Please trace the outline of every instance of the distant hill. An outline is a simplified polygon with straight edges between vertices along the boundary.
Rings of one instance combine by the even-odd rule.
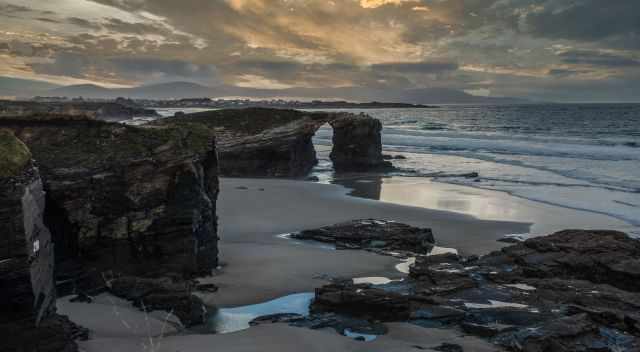
[[[45,92],[61,86],[47,82],[36,80],[23,79],[10,77],[4,77],[0,76],[0,96],[8,96],[25,97],[39,95],[39,92]]]
[[[236,97],[259,98],[263,99],[268,98],[310,99],[361,101],[360,102],[380,101],[392,103],[429,104],[514,104],[528,102],[523,99],[514,98],[488,97],[474,96],[460,90],[437,88],[407,89],[387,89],[356,87],[322,88],[258,89],[224,85],[211,87],[189,82],[170,82],[129,88],[107,88],[95,85],[75,85],[36,90],[31,96],[37,95],[58,96],[113,99],[119,97],[125,97],[137,99],[173,99],[206,97],[213,98]]]

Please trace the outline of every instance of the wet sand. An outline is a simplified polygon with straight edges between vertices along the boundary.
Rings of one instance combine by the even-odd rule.
[[[414,225],[433,228],[438,245],[457,248],[463,253],[482,254],[503,246],[497,239],[505,234],[529,232],[530,223],[480,220],[464,214],[393,204],[348,196],[349,189],[339,186],[287,180],[222,178],[218,205],[221,267],[215,276],[200,279],[220,286],[218,293],[201,295],[206,302],[223,308],[259,303],[294,293],[310,292],[325,283],[329,277],[387,277],[393,279],[405,276],[394,267],[402,260],[361,251],[337,251],[322,245],[297,242],[276,235],[362,218],[375,218],[399,221]],[[389,324],[389,333],[371,342],[359,342],[330,330],[316,331],[279,324],[264,325],[233,333],[213,335],[177,335],[172,326],[164,327],[161,311],[148,316],[120,301],[113,302],[104,296],[97,304],[68,303],[64,297],[58,302],[62,312],[92,329],[92,339],[80,343],[82,350],[91,352],[150,350],[155,351],[209,351],[213,349],[229,351],[407,351],[416,345],[426,348],[438,346],[442,342],[462,344],[467,351],[494,351],[494,347],[485,341],[471,337],[462,337],[459,332],[439,329],[427,329],[409,324]]]
[[[479,188],[434,181],[430,179],[421,177],[399,177],[364,176],[356,178],[348,178],[333,180],[337,184],[342,185],[350,189],[349,194],[363,198],[378,200],[389,203],[455,212],[470,215],[480,219],[491,220],[502,220],[534,223],[529,231],[533,234],[544,235],[569,228],[592,229],[614,229],[626,232],[633,231],[633,225],[607,215],[546,204],[513,196],[505,192],[488,190]]]
[[[397,352],[429,350],[443,343],[452,343],[461,345],[465,351],[476,352],[495,351],[500,350],[488,342],[475,337],[465,336],[455,330],[445,329],[427,329],[405,323],[389,323],[389,333],[371,342],[361,342],[339,335],[332,330],[312,330],[279,324],[263,325],[235,333],[219,335],[199,335],[171,336],[153,339],[143,338],[100,338],[78,343],[85,352],[125,352],[138,351],[171,352],[179,351],[194,352],[226,351],[233,352],[268,351],[286,352],[315,351],[337,352],[342,351],[365,352]]]
[[[340,186],[288,180],[223,178],[218,205],[220,244],[220,259],[223,267],[219,275],[203,280],[213,282],[221,287],[218,293],[203,296],[205,302],[224,307],[258,303],[292,293],[309,292],[326,282],[326,277],[358,277],[381,276],[392,278],[403,277],[394,267],[401,260],[361,251],[336,251],[308,244],[298,244],[294,241],[278,238],[278,234],[314,228],[354,219],[373,218],[399,221],[416,226],[432,228],[438,245],[455,248],[465,254],[482,254],[499,248],[505,245],[495,240],[505,234],[528,232],[530,224],[524,223],[479,220],[464,214],[404,206],[348,196],[348,190]]]

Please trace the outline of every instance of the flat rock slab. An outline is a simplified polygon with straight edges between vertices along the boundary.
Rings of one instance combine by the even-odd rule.
[[[415,227],[391,221],[371,219],[355,220],[311,230],[306,230],[292,234],[292,238],[330,243],[334,244],[337,249],[375,249],[393,251],[407,251],[426,254],[434,247],[434,238],[431,229]]]

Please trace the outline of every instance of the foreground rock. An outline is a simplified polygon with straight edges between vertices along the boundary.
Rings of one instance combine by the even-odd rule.
[[[0,129],[0,299],[0,351],[76,351],[77,347],[74,341],[77,332],[84,333],[67,319],[56,314],[55,309],[54,256],[50,233],[43,223],[44,201],[44,194],[39,172],[32,160],[28,148],[9,131]]]
[[[191,282],[182,280],[175,281],[168,278],[160,278],[121,277],[109,280],[108,285],[111,293],[115,295],[132,301],[134,305],[144,311],[160,310],[171,312],[180,319],[181,323],[188,327],[205,323],[208,316],[208,312],[206,307],[200,298],[192,294],[194,286]]]
[[[292,234],[293,239],[312,240],[334,244],[337,249],[374,249],[392,251],[407,251],[424,254],[428,253],[434,247],[434,238],[430,229],[418,228],[395,222],[371,219],[357,220],[311,230],[306,230]]]
[[[259,176],[282,177],[301,177],[307,175],[316,164],[317,160],[312,138],[319,128],[325,124],[330,124],[334,130],[334,148],[331,156],[336,172],[382,170],[391,168],[391,164],[383,159],[381,148],[380,122],[368,116],[345,113],[313,113],[290,110],[252,108],[248,109],[222,110],[182,115],[154,122],[160,125],[176,125],[206,131],[212,135],[216,135],[220,162],[220,171],[222,176]]]
[[[94,119],[111,120],[126,120],[135,117],[157,117],[159,116],[155,110],[147,109],[131,104],[124,104],[120,102],[47,102],[21,101],[0,101],[0,117],[5,118],[27,118],[31,119],[36,117],[45,115],[54,116],[71,116],[86,117]]]
[[[83,292],[91,294],[106,289],[105,277],[133,276],[144,278],[170,277],[176,281],[185,280],[197,275],[209,275],[217,265],[217,225],[215,207],[218,190],[216,151],[211,136],[169,127],[142,128],[73,117],[65,118],[46,118],[31,120],[0,119],[0,125],[13,130],[19,138],[27,144],[41,167],[46,192],[46,207],[43,218],[51,233],[55,247],[58,287],[62,295]],[[155,307],[184,306],[185,296],[177,295],[171,296],[154,296]]]
[[[640,292],[640,241],[630,239],[626,234],[614,231],[600,231],[566,230],[549,236],[529,239],[520,244],[506,248],[483,258],[480,263],[497,267],[501,272],[503,276],[515,276],[531,278],[564,278],[581,279],[600,284],[607,284],[628,291]],[[507,269],[510,274],[506,274]]]
[[[480,258],[465,258],[452,254],[418,255],[407,279],[381,285],[355,284],[350,280],[339,280],[317,289],[310,320],[319,315],[330,314],[364,319],[370,322],[383,321],[389,322],[408,321],[421,326],[459,329],[467,333],[488,339],[497,346],[514,351],[640,351],[640,296],[637,284],[639,271],[640,242],[618,232],[570,230],[532,239]],[[371,222],[369,231],[374,233],[385,230],[385,223]],[[329,228],[314,230],[321,235],[327,233]],[[331,237],[310,236],[315,240]]]

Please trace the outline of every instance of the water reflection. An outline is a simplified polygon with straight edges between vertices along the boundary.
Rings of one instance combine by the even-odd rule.
[[[332,183],[348,187],[351,196],[382,201],[402,205],[455,212],[470,215],[480,219],[513,221],[533,223],[531,234],[546,234],[569,228],[606,228],[619,229],[625,231],[629,225],[608,216],[555,206],[512,196],[508,193],[437,182],[424,178],[420,178],[396,176],[378,176],[369,175],[360,177],[346,177],[333,179]]]

